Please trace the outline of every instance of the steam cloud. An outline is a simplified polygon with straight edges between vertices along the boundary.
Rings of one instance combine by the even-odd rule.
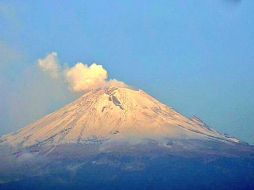
[[[60,66],[58,62],[57,54],[56,52],[52,52],[52,53],[48,55],[43,59],[39,59],[38,62],[39,67],[44,71],[49,73],[52,78],[57,78],[59,75],[60,70]]]
[[[60,64],[58,60],[57,53],[53,52],[49,54],[44,58],[38,60],[38,65],[41,70],[47,73],[53,78],[62,78],[66,81],[68,85],[70,90],[74,92],[83,92],[106,85],[109,81],[108,80],[108,72],[104,69],[102,65],[98,65],[94,63],[89,66],[85,64],[81,63],[77,63],[77,64],[70,68],[63,68]]]
[[[67,70],[65,76],[71,88],[74,92],[79,92],[86,91],[90,89],[95,88],[99,86],[103,86],[106,82],[108,75],[107,71],[101,66],[103,65],[98,65],[94,63],[90,66],[86,65],[82,63],[78,63],[73,67]]]

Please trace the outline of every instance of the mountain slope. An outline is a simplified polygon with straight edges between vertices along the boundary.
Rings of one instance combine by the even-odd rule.
[[[72,103],[13,134],[6,135],[0,139],[0,189],[92,189],[204,189],[254,189],[254,150],[252,146],[240,142],[234,138],[228,137],[209,128],[199,119],[195,117],[190,119],[184,116],[150,96],[141,90],[137,90],[124,86],[110,86],[90,91]]]
[[[21,147],[42,146],[47,146],[72,143],[88,143],[102,141],[126,141],[134,143],[139,142],[145,139],[152,139],[160,141],[166,138],[177,139],[210,139],[234,143],[239,143],[237,139],[228,137],[213,130],[208,128],[202,121],[197,118],[190,119],[185,117],[171,108],[161,103],[157,100],[141,90],[137,90],[127,87],[111,86],[90,91],[72,103],[30,125],[13,134],[8,135],[2,138],[2,141],[13,146]]]

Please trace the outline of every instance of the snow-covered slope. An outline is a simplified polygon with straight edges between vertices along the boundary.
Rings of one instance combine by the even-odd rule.
[[[208,128],[202,121],[197,118],[190,119],[182,115],[171,108],[161,103],[157,100],[143,91],[125,87],[109,86],[107,87],[94,90],[87,93],[72,103],[53,113],[48,115],[34,123],[22,129],[16,133],[5,136],[0,140],[4,143],[7,143],[13,146],[24,147],[54,145],[73,143],[88,143],[100,141],[127,141],[135,143],[145,139],[162,140],[166,138],[177,139],[199,139],[206,140],[210,139],[235,143],[240,142],[237,139],[228,137],[213,130]]]

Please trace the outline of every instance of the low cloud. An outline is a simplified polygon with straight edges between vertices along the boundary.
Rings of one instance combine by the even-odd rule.
[[[64,67],[59,63],[57,53],[53,52],[49,54],[44,58],[38,60],[38,65],[39,67],[43,72],[48,73],[51,78],[56,79],[60,79],[64,81],[68,86],[69,90],[73,92],[81,93],[82,92],[86,92],[92,89],[93,89],[109,85],[113,83],[117,83],[119,81],[113,80],[108,80],[108,73],[106,69],[101,65],[94,63],[90,65],[85,64],[80,62],[76,64],[72,67]]]
[[[49,113],[54,111],[71,102],[77,98],[80,94],[73,93],[68,90],[66,86],[66,82],[62,79],[60,75],[56,78],[52,78],[48,73],[42,72],[41,68],[36,65],[33,65],[22,70],[22,72],[18,73],[18,77],[13,80],[6,78],[1,79],[0,87],[2,92],[3,92],[0,96],[0,122],[1,126],[0,132],[0,136],[5,133],[15,131],[20,128],[39,119]]]
[[[23,53],[16,49],[10,46],[4,41],[0,40],[0,74],[2,75],[7,70],[9,70],[15,66],[17,66],[17,64],[15,64],[24,58]]]

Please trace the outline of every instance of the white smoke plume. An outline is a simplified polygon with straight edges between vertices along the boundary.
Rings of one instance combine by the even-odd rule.
[[[85,92],[90,90],[96,88],[106,85],[107,82],[108,84],[108,74],[107,70],[104,69],[102,65],[99,65],[95,63],[91,64],[90,66],[79,62],[71,68],[67,67],[63,69],[58,60],[57,53],[53,52],[49,54],[44,58],[38,60],[38,65],[41,70],[47,73],[53,78],[62,78],[68,85],[70,90],[74,92]]]
[[[59,64],[58,61],[57,53],[55,52],[53,52],[49,54],[43,59],[39,59],[38,61],[38,65],[44,72],[48,72],[52,78],[56,78],[59,77],[59,73],[61,69]]]
[[[105,84],[108,77],[108,72],[101,66],[103,65],[98,65],[95,63],[89,66],[85,64],[81,63],[77,63],[73,68],[67,69],[65,76],[68,83],[72,91],[76,92],[80,92],[87,91],[94,88],[97,88],[104,85]]]

